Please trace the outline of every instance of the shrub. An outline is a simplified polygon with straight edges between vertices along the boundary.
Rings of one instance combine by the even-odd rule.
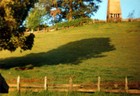
[[[88,24],[93,21],[89,18],[80,18],[78,19],[77,19],[70,21],[58,23],[54,26],[58,29],[59,29],[72,27],[76,27],[81,26],[85,24]]]

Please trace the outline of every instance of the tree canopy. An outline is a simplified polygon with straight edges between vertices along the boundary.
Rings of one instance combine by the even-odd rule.
[[[36,3],[37,7],[33,9],[34,11],[34,12],[30,12],[32,15],[27,18],[27,23],[26,21],[27,25],[29,23],[35,22],[36,22],[36,21],[38,17],[38,15],[34,16],[36,15],[33,16],[33,13],[34,13],[38,10],[42,8],[46,9],[46,15],[50,18],[54,18],[51,21],[51,23],[56,23],[60,22],[64,19],[70,21],[73,19],[89,17],[95,14],[93,13],[96,12],[98,10],[99,6],[98,4],[102,1],[100,0],[38,0],[40,1]],[[30,19],[28,23],[28,19],[31,17],[32,17],[32,19],[31,21]],[[40,14],[39,11],[38,13]],[[38,24],[40,23],[35,23]],[[32,21],[33,20],[35,21]]]
[[[34,8],[30,8],[32,9],[30,10],[28,15],[26,19],[25,26],[26,27],[31,30],[35,30],[36,28],[40,26],[41,22],[42,24],[44,20],[42,19],[42,15],[43,17],[46,13],[47,15],[48,10],[50,10],[50,5],[51,5],[49,0],[39,0],[38,2],[34,4]]]
[[[46,14],[44,13],[46,13],[44,9],[38,9],[36,8],[31,10],[29,15],[26,20],[26,27],[30,29],[31,30],[35,30],[38,26],[39,28],[39,25],[43,22],[41,17],[44,15]]]
[[[34,35],[32,34],[30,34],[25,36],[22,29],[24,28],[20,26],[22,25],[22,24],[28,14],[28,10],[35,5],[33,4],[38,0],[0,0],[0,50],[5,50],[14,51],[19,47],[23,50],[27,50],[32,48],[34,39]]]
[[[90,17],[90,14],[94,14],[92,13],[97,11],[99,7],[98,8],[98,3],[102,1],[100,0],[55,0],[58,2],[55,4],[53,4],[53,7],[60,8],[62,11],[62,15],[63,17],[61,18],[67,18],[70,22],[70,20],[79,18],[84,17]]]

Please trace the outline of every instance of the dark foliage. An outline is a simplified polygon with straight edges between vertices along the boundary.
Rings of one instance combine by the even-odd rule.
[[[9,89],[9,87],[4,78],[1,74],[0,72],[0,93],[8,93]]]
[[[29,9],[34,6],[34,3],[38,0],[0,0],[0,50],[5,50],[14,51],[19,47],[24,50],[27,50],[32,48],[33,44],[33,42],[34,36],[30,36],[34,34],[32,34],[28,36],[26,36],[24,35],[22,26],[21,26],[23,22],[28,14]],[[23,46],[29,46],[25,48]],[[28,40],[32,40],[33,41],[26,41]],[[21,44],[25,44],[23,45],[21,47]],[[29,38],[31,39],[28,39]]]

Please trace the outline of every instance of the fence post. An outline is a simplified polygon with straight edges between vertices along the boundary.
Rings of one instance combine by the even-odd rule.
[[[125,91],[128,92],[128,79],[129,78],[125,77]]]
[[[69,90],[72,91],[73,89],[73,81],[71,76],[69,79],[69,85],[70,83]]]
[[[17,91],[20,92],[20,76],[18,76],[17,79]]]
[[[46,76],[45,75],[44,82],[44,89],[45,91],[48,90],[48,80]]]
[[[98,76],[98,80],[97,87],[97,91],[100,92],[101,88],[100,89],[101,78],[102,77]]]

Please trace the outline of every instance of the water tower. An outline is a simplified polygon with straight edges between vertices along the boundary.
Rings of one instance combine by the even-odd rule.
[[[120,0],[108,0],[108,4],[107,15],[107,22],[118,22],[122,20],[122,16],[121,9]]]

